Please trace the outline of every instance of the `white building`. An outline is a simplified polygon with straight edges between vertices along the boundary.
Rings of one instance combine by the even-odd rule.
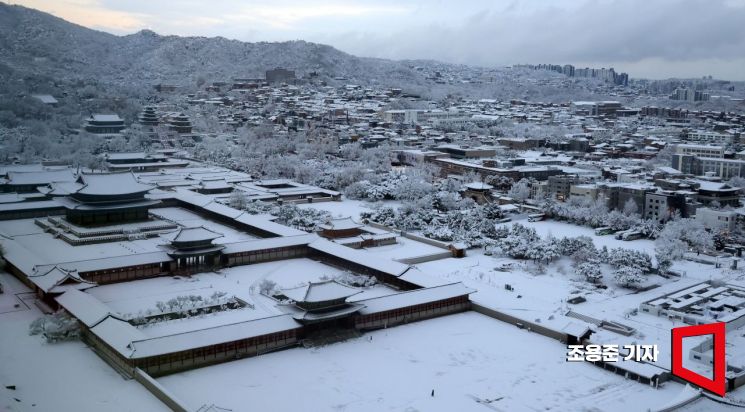
[[[460,117],[462,114],[456,111],[432,110],[410,109],[404,109],[402,110],[387,110],[382,113],[382,118],[384,122],[393,123],[403,123],[408,124],[423,123],[440,119],[447,119],[453,117]]]
[[[690,141],[694,141],[702,143],[722,144],[731,143],[732,139],[731,135],[710,131],[692,130],[687,133],[688,139]]]
[[[731,210],[717,210],[709,208],[699,208],[696,212],[695,219],[703,224],[707,228],[714,230],[726,230],[730,231],[734,229],[736,218],[736,213]]]
[[[724,151],[725,151],[723,146],[706,145],[690,144],[680,144],[676,146],[675,150],[677,154],[690,155],[694,155],[703,157],[718,158],[722,158],[724,155]]]

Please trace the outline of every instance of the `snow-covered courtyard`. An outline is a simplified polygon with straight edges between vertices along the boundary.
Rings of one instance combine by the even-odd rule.
[[[654,389],[587,364],[565,362],[566,348],[554,341],[473,312],[469,312],[370,333],[354,340],[313,349],[300,348],[163,377],[158,380],[193,408],[209,403],[236,411],[251,410],[291,411],[295,410],[402,411],[484,411],[586,410],[627,411],[659,405],[682,389],[682,385],[671,383],[660,389]]]
[[[116,372],[83,342],[75,341],[48,344],[41,336],[29,336],[29,324],[43,314],[33,305],[33,300],[27,300],[28,306],[20,302],[18,297],[28,297],[29,290],[9,274],[0,272],[0,279],[6,291],[0,296],[0,312],[0,411],[63,411],[96,412],[104,411],[119,412],[141,411],[164,412],[169,410],[164,404],[134,380],[127,380]],[[18,302],[20,307],[9,312],[4,311],[8,306],[13,307],[12,303]],[[14,390],[5,387],[14,386]]]

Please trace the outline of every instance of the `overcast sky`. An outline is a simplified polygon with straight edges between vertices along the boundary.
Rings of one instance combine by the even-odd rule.
[[[117,34],[128,34],[147,28],[162,34],[218,36],[247,41],[278,41],[299,39],[328,44],[355,55],[399,59],[429,58],[449,62],[499,67],[519,63],[550,63],[597,67],[612,67],[638,78],[699,77],[706,75],[733,80],[745,80],[745,0],[439,0],[177,0],[17,0],[11,2],[42,10],[85,26]]]

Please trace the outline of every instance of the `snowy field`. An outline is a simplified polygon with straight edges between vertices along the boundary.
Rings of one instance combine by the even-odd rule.
[[[524,411],[551,410],[624,411],[641,410],[663,404],[684,387],[673,382],[657,390],[610,373],[589,364],[566,363],[566,349],[555,341],[514,327],[473,312],[469,312],[369,333],[360,338],[320,348],[308,349],[298,348],[163,377],[158,380],[193,408],[209,403],[236,411],[259,410],[288,411],[306,410],[329,411]]]
[[[29,307],[22,305],[22,309],[10,312],[0,311],[0,411],[29,411],[50,412],[65,411],[88,412],[129,412],[133,411],[166,412],[170,410],[135,380],[125,380],[81,341],[48,344],[39,336],[28,336],[29,324],[42,314],[31,302]],[[6,288],[0,299],[29,293],[28,289],[9,274],[0,272],[0,280]],[[15,390],[5,388],[13,385],[17,386]]]

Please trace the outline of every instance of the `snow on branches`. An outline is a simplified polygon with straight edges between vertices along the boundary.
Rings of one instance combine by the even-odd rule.
[[[80,336],[80,327],[77,320],[61,310],[54,313],[45,315],[33,321],[30,325],[29,335],[36,335],[40,334],[49,342],[55,342],[76,339]]]
[[[669,221],[660,232],[655,242],[655,251],[658,262],[659,271],[666,272],[670,267],[674,260],[682,259],[685,253],[689,251],[698,253],[713,249],[714,247],[714,236],[709,232],[705,228],[700,222],[694,219],[684,218]]]

